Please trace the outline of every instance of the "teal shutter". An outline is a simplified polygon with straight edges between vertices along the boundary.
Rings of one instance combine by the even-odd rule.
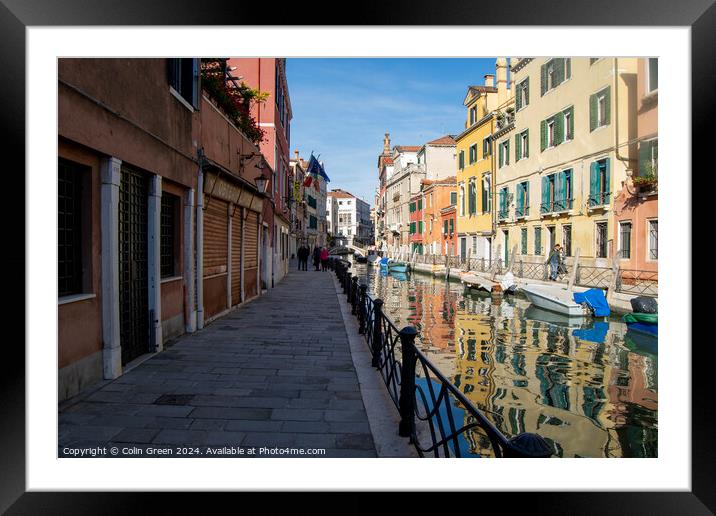
[[[499,216],[502,217],[504,201],[505,193],[504,188],[500,190],[499,195]]]
[[[589,201],[588,205],[591,207],[597,204],[597,197],[599,190],[599,166],[598,162],[592,162],[590,166],[590,194]]]
[[[606,157],[605,162],[605,183],[602,187],[603,192],[605,192],[604,201],[605,205],[610,203],[611,188],[610,187],[611,184],[610,181],[610,159]]]
[[[561,144],[564,140],[564,113],[559,112],[554,118],[554,130],[555,146]]]
[[[545,175],[542,179],[542,203],[540,209],[540,213],[547,213],[549,210],[549,177]]]
[[[610,98],[610,87],[608,87],[605,92],[605,125],[609,125],[610,123],[610,107],[611,103]]]
[[[555,198],[556,196],[555,202],[557,206],[554,211],[560,211],[565,209],[566,205],[564,193],[565,189],[565,182],[564,171],[561,172],[558,172],[555,176],[556,185],[555,190],[556,193]]]
[[[529,181],[525,183],[525,205],[524,212],[525,210],[525,215],[529,215]]]
[[[521,217],[524,213],[523,212],[523,205],[524,193],[523,186],[521,183],[517,188],[517,203],[516,214]]]
[[[542,96],[546,93],[547,89],[547,68],[546,70],[547,65],[543,64],[541,67],[541,96]]]
[[[595,130],[597,126],[597,96],[597,94],[590,95],[589,103],[590,123],[590,132]]]
[[[541,140],[540,146],[541,148],[541,152],[545,150],[547,146],[547,127],[546,120],[542,120],[540,129],[541,135],[540,134]]]

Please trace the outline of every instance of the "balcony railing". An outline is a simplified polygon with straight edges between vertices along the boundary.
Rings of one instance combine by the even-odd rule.
[[[609,204],[610,200],[610,196],[611,192],[598,192],[600,193],[593,194],[588,197],[588,204],[589,208],[602,206]]]
[[[556,199],[547,203],[540,203],[540,214],[557,213],[567,211],[573,209],[573,198],[566,199]]]
[[[501,220],[507,219],[509,214],[509,210],[507,209],[503,209],[505,210],[499,210],[498,213],[498,219]]]
[[[358,318],[360,334],[364,335],[372,360],[371,365],[377,368],[400,415],[398,434],[402,437],[408,437],[420,456],[449,457],[479,456],[484,457],[550,457],[554,452],[553,446],[537,434],[523,433],[507,438],[414,344],[418,334],[412,325],[399,330],[383,311],[383,300],[373,299],[367,292],[367,284],[358,285],[358,278],[349,271],[350,263],[337,259],[329,261],[351,306],[351,314]]]
[[[529,206],[517,206],[515,210],[516,216],[518,218],[526,217],[529,216]]]

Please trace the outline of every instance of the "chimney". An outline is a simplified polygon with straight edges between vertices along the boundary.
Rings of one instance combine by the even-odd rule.
[[[508,97],[507,70],[506,58],[501,57],[496,59],[497,97],[498,106],[502,106],[506,102]]]
[[[384,144],[383,153],[386,154],[390,154],[390,137],[389,133],[385,133],[384,140]]]
[[[485,81],[484,85],[490,87],[494,87],[494,83],[495,75],[493,74],[486,74],[484,77]]]
[[[294,152],[295,156],[295,160],[299,161],[299,151],[296,149]]]

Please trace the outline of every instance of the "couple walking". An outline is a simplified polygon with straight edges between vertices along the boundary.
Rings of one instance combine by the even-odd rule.
[[[328,258],[329,254],[327,248],[316,246],[313,251],[313,262],[315,267],[315,271],[319,271],[319,264],[324,272],[328,269]],[[311,254],[309,247],[302,245],[297,252],[299,263],[299,270],[307,270],[307,266],[308,258]]]
[[[548,258],[546,264],[549,264],[550,268],[550,280],[556,281],[559,274],[566,274],[567,272],[565,261],[565,255],[564,251],[559,244],[556,243]]]

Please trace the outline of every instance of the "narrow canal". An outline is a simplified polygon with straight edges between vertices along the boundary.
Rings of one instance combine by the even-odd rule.
[[[522,296],[509,297],[497,302],[488,295],[465,291],[460,283],[418,273],[386,275],[372,265],[354,264],[351,270],[367,283],[369,293],[384,300],[384,310],[399,328],[413,324],[419,331],[418,345],[430,359],[501,431],[510,436],[525,432],[535,432],[547,439],[560,457],[657,457],[658,384],[657,379],[658,352],[655,340],[631,334],[618,316],[578,323],[531,306]]]

